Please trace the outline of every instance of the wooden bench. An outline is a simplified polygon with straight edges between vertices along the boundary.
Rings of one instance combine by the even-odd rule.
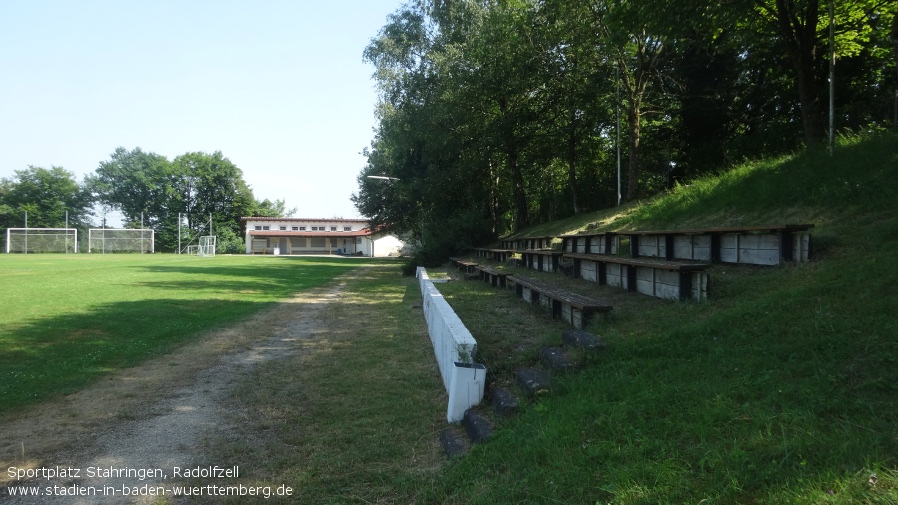
[[[517,253],[519,251],[507,249],[490,249],[492,260],[500,263],[504,263],[511,259],[513,254]]]
[[[491,257],[490,249],[486,248],[472,248],[472,249],[477,257],[490,259]]]
[[[522,250],[527,250],[550,249],[555,238],[554,236],[536,236],[532,237],[525,237],[519,240],[519,245],[523,245]]]
[[[599,233],[589,233],[562,235],[562,251],[569,253],[604,254],[615,254],[619,242],[617,233],[613,232],[603,232]]]
[[[478,263],[472,262],[458,258],[449,257],[450,261],[454,267],[458,269],[467,274],[471,274],[475,273],[475,269],[478,265]]]
[[[811,224],[786,224],[782,225],[752,226],[694,229],[649,231],[627,231],[618,233],[629,237],[631,258],[644,256],[657,257],[669,260],[677,259],[765,265],[778,265],[785,261],[806,262],[810,259],[811,238],[809,230],[815,226]]]
[[[573,277],[596,282],[601,285],[618,286],[630,292],[637,292],[665,299],[707,299],[709,278],[705,271],[710,265],[705,263],[701,263],[593,254],[565,253],[565,259],[574,260]]]
[[[513,254],[517,253],[519,251],[507,249],[485,248],[473,248],[473,250],[478,257],[486,258],[499,263],[503,263],[509,260]]]
[[[559,262],[564,254],[562,251],[544,250],[526,250],[521,253],[523,266],[539,271],[550,272],[554,272],[559,271]]]
[[[480,265],[476,267],[479,273],[480,279],[491,284],[494,287],[506,288],[506,280],[509,274],[487,266]]]
[[[501,248],[505,249],[518,251],[519,250],[523,250],[522,244],[520,239],[514,239],[508,238],[506,239],[500,239],[499,243]]]
[[[534,305],[538,305],[550,312],[553,318],[559,317],[578,329],[582,329],[593,314],[607,312],[613,309],[609,304],[584,296],[566,291],[556,287],[541,283],[525,277],[516,275],[507,277],[508,283],[514,285],[517,296]]]

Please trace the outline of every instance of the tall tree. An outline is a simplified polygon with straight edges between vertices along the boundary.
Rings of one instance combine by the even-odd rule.
[[[825,117],[826,108],[822,103],[825,86],[824,55],[828,55],[827,41],[830,23],[827,13],[829,1],[833,3],[835,23],[834,32],[836,58],[855,55],[870,41],[872,33],[872,20],[881,17],[893,17],[898,8],[892,0],[748,0],[755,17],[748,22],[761,37],[773,35],[790,61],[800,107],[805,143],[810,148],[820,147],[826,137],[827,127]]]
[[[67,223],[69,227],[82,228],[91,225],[92,207],[92,200],[90,192],[77,182],[73,173],[55,165],[49,169],[32,166],[25,170],[17,170],[14,177],[0,179],[0,228],[24,227],[24,212],[28,212],[28,227],[64,227]]]
[[[172,177],[172,166],[166,157],[150,152],[145,152],[138,147],[130,151],[118,146],[111,155],[109,160],[101,162],[93,174],[86,177],[86,183],[99,203],[121,212],[128,223],[139,223],[143,221],[146,226],[154,227],[170,215],[169,208],[173,194],[169,185]]]
[[[594,13],[603,37],[603,50],[608,52],[616,61],[624,91],[628,132],[628,179],[626,200],[634,200],[638,195],[642,165],[641,161],[642,137],[641,132],[645,104],[651,83],[658,83],[661,58],[667,43],[667,35],[658,29],[659,23],[650,22],[657,19],[657,5],[648,5],[638,2],[603,0],[594,5]]]
[[[208,233],[208,222],[211,214],[213,227],[218,230],[228,229],[236,236],[239,232],[239,218],[253,213],[256,203],[251,190],[244,181],[242,171],[219,152],[210,154],[199,152],[186,153],[170,161],[163,156],[142,151],[139,147],[129,151],[120,147],[113,152],[109,160],[101,162],[94,175],[88,178],[89,185],[97,196],[100,203],[121,211],[129,224],[142,223],[155,230],[160,250],[175,250],[178,246],[178,237],[183,223],[178,219],[183,218],[191,236],[204,232]]]

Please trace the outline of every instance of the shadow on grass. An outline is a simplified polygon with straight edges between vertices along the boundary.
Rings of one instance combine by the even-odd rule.
[[[75,391],[109,372],[134,365],[164,353],[210,329],[234,323],[296,292],[326,284],[339,275],[371,261],[343,258],[265,258],[248,265],[243,257],[239,265],[224,261],[161,265],[141,265],[133,267],[136,271],[160,274],[160,281],[139,281],[124,285],[127,293],[137,293],[142,299],[91,305],[62,314],[52,314],[21,321],[0,331],[0,412],[35,403],[57,395]],[[139,291],[127,290],[133,286]]]
[[[106,373],[131,366],[164,353],[211,328],[228,324],[270,305],[270,303],[220,300],[192,300],[162,298],[156,299],[114,303],[100,306],[88,313],[69,314],[29,321],[20,327],[0,335],[0,413],[61,394],[75,391]]]

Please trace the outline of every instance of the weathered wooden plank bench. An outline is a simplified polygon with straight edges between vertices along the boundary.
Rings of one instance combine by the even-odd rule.
[[[602,232],[600,233],[589,233],[562,235],[562,251],[570,253],[603,254],[614,254],[617,249],[618,240],[617,233],[613,232]]]
[[[504,263],[511,259],[514,254],[519,251],[508,249],[490,249],[491,256],[493,260],[500,263]]]
[[[523,250],[523,245],[520,239],[514,238],[515,239],[509,238],[504,239],[500,239],[499,244],[501,249],[505,249],[518,251],[519,250]]]
[[[472,248],[472,250],[477,257],[490,259],[491,257],[490,249],[488,248]]]
[[[553,240],[557,237],[551,236],[535,236],[533,237],[524,237],[520,239],[523,250],[551,249]]]
[[[520,251],[506,249],[486,248],[472,248],[472,249],[477,257],[491,260],[496,262],[503,263],[509,260],[512,256],[512,255]]]
[[[453,267],[457,268],[463,272],[467,274],[471,274],[475,273],[475,269],[478,265],[478,263],[472,262],[458,258],[450,257],[450,261]]]
[[[532,237],[524,237],[500,239],[499,246],[501,249],[510,250],[514,252],[519,252],[525,250],[550,249],[555,238],[555,236],[536,236]]]
[[[479,273],[480,279],[491,284],[494,287],[506,288],[508,273],[500,271],[490,267],[482,265],[478,265],[476,269]]]
[[[631,257],[637,258],[642,256],[659,257],[669,260],[678,259],[718,262],[766,265],[776,265],[785,261],[804,262],[810,260],[811,237],[809,230],[815,226],[811,224],[785,224],[783,225],[752,226],[673,230],[647,231],[626,231],[617,233],[629,237]]]
[[[523,267],[524,266],[538,271],[551,272],[559,271],[559,263],[564,253],[563,251],[543,250],[526,250],[521,253]]]
[[[574,262],[572,277],[596,282],[601,285],[618,286],[630,292],[636,292],[665,299],[707,299],[709,283],[709,277],[705,270],[711,265],[704,263],[696,263],[645,258],[631,258],[623,256],[617,256],[594,254],[568,253],[565,258]]]
[[[578,329],[582,329],[593,314],[611,311],[613,307],[607,303],[561,289],[554,286],[547,285],[525,277],[515,275],[507,277],[508,283],[513,285],[517,296],[534,305],[538,305],[550,312],[553,317],[559,317]]]

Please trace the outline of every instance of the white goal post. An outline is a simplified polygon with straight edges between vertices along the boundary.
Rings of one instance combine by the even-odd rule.
[[[133,229],[89,228],[88,247],[88,253],[114,253],[125,252],[154,253],[154,229]]]
[[[78,234],[77,229],[71,228],[7,228],[6,253],[78,253]]]
[[[205,256],[214,257],[216,252],[216,236],[212,235],[210,236],[201,236],[199,239],[199,243],[197,249],[197,256]]]

